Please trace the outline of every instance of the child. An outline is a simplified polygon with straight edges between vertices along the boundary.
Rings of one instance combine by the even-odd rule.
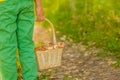
[[[16,49],[18,49],[21,63],[22,65],[22,72],[24,80],[38,80],[36,79],[37,75],[37,68],[36,59],[34,51],[34,44],[32,40],[33,31],[34,21],[34,1],[36,5],[36,20],[39,21],[43,21],[44,19],[44,15],[43,10],[41,4],[41,0],[34,0],[36,1],[30,0],[0,0],[0,80],[17,80],[17,75],[16,58]]]

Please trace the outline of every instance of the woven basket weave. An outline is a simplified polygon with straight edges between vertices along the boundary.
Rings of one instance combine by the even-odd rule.
[[[56,67],[61,65],[62,55],[63,48],[54,48],[53,46],[53,49],[43,50],[45,51],[37,50],[36,53],[38,66],[39,70],[42,70]],[[52,28],[53,38],[53,45],[56,45],[57,44],[55,32],[53,24],[47,19],[45,17],[45,21],[49,23],[51,28]]]

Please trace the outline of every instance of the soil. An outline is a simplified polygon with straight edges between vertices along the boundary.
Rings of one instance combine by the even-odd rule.
[[[49,78],[49,80],[120,80],[120,68],[116,68],[111,65],[115,63],[115,61],[113,61],[113,60],[109,58],[105,58],[97,56],[97,54],[99,50],[95,48],[87,49],[87,47],[82,45],[81,43],[79,44],[74,44],[71,46],[67,41],[67,43],[63,52],[62,65],[59,67],[55,67],[57,68],[47,70],[40,72],[40,74],[42,73],[43,74],[47,72],[51,72],[51,74]]]

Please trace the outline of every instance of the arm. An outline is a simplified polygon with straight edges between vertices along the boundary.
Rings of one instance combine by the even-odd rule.
[[[36,10],[35,8],[36,12],[36,20],[39,21],[43,21],[44,19],[44,12],[42,6],[42,0],[35,0],[35,6]]]

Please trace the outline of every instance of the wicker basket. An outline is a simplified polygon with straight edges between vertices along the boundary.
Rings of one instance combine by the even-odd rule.
[[[52,23],[47,19],[44,20],[49,23],[51,28],[52,28],[53,36],[53,48],[52,49],[42,50],[38,50],[40,49],[36,50],[37,61],[39,70],[49,69],[50,68],[56,67],[61,65],[62,55],[63,47],[59,48],[61,47],[56,47],[54,46],[58,44],[56,40],[56,37],[54,27]]]

